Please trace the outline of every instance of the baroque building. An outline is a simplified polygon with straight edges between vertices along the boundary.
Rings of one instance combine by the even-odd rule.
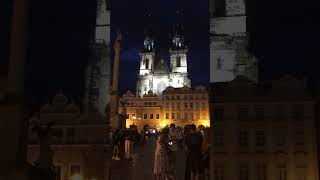
[[[269,82],[261,82],[258,84],[243,77],[239,77],[229,82],[211,83],[210,99],[211,127],[211,143],[214,149],[211,153],[211,161],[210,168],[211,179],[220,180],[242,179],[246,180],[250,179],[265,180],[269,179],[288,180],[298,179],[315,180],[319,178],[318,171],[318,162],[315,121],[315,100],[306,88],[306,80],[285,76],[283,78]]]
[[[170,69],[166,63],[163,59],[158,60],[156,59],[155,44],[155,40],[150,25],[145,30],[145,36],[143,48],[140,51],[140,66],[137,85],[136,94],[138,96],[143,97],[144,94],[148,94],[149,89],[154,92],[158,95],[161,95],[165,88],[171,86],[177,88],[185,86],[191,87],[191,82],[188,76],[187,59],[187,55],[188,49],[185,40],[185,38],[182,26],[180,24],[176,24],[173,29],[169,51],[170,55]]]
[[[245,76],[254,81],[258,80],[257,60],[254,55],[249,52],[247,47],[248,43],[249,35],[246,24],[247,24],[246,7],[245,0],[210,0],[210,14],[211,12],[210,24],[210,82],[225,82],[233,80],[237,75]]]
[[[144,94],[143,97],[136,97],[133,93],[129,91],[121,97],[120,101],[125,102],[125,106],[127,115],[126,125],[128,127],[133,124],[137,126],[138,129],[142,129],[144,125],[148,125],[153,128],[159,129],[164,127],[173,123],[181,127],[191,124],[199,125],[210,126],[209,119],[210,119],[209,115],[208,94],[207,90],[203,87],[199,86],[195,88],[192,88],[185,86],[181,88],[174,88],[170,86],[163,91],[162,96],[158,96],[155,92],[154,94],[150,89],[147,94]],[[123,107],[119,107],[119,112],[122,112]]]
[[[36,133],[32,130],[32,125],[37,124],[44,125],[51,122],[55,122],[49,133],[50,139],[50,146],[53,152],[53,163],[55,167],[57,175],[57,180],[74,179],[80,178],[85,179],[107,180],[109,176],[110,162],[112,152],[109,144],[108,134],[106,131],[105,119],[100,113],[81,113],[80,108],[76,105],[61,92],[60,92],[41,108],[39,113],[31,118],[29,122],[30,124],[28,139],[28,162],[37,166],[40,151],[39,144],[38,145],[39,138]]]

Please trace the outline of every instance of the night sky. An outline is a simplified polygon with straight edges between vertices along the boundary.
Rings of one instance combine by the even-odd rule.
[[[87,44],[92,25],[95,21],[95,3],[91,0],[70,0],[66,1],[60,0],[31,0],[30,15],[29,50],[28,61],[26,67],[26,93],[38,103],[43,103],[63,88],[66,95],[73,96],[79,103],[83,95],[84,70],[88,53]],[[259,74],[261,80],[275,78],[287,73],[292,74],[304,75],[318,81],[319,73],[319,47],[320,40],[319,5],[318,1],[279,0],[260,1],[248,0],[248,27],[251,34],[251,50],[256,54],[260,61]],[[182,20],[184,25],[190,51],[189,56],[189,70],[193,85],[204,84],[209,81],[208,65],[209,61],[209,39],[204,39],[209,36],[209,15],[207,1],[191,0],[185,0],[183,4],[178,6],[175,0],[151,0],[147,1],[115,0],[111,4],[112,11],[111,20],[113,33],[117,28],[123,33],[123,45],[121,61],[120,84],[122,92],[130,88],[135,88],[138,66],[138,50],[142,46],[144,28],[146,21],[145,16],[148,11],[152,14],[154,28],[156,35],[156,43],[158,54],[167,60],[167,51],[169,32],[175,19],[175,12],[177,8],[182,9],[183,16]],[[8,60],[9,54],[8,49],[9,43],[11,0],[0,1],[0,71],[5,74],[5,65]]]

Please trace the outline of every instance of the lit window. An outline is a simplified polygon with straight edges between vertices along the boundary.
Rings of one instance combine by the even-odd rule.
[[[156,119],[159,119],[160,118],[159,114],[156,114]]]
[[[202,119],[206,119],[206,113],[202,113]]]
[[[171,119],[175,119],[175,113],[172,113]]]
[[[202,103],[202,109],[206,109],[206,103]]]
[[[145,93],[147,90],[147,86],[145,86],[144,89]]]
[[[135,118],[137,116],[134,114],[132,114],[132,118]]]
[[[166,113],[166,119],[169,119],[169,113]]]
[[[153,114],[150,114],[150,119],[153,119]]]
[[[144,114],[144,119],[148,119],[148,115],[146,114]]]

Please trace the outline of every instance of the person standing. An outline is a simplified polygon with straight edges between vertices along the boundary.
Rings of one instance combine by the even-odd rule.
[[[128,130],[126,130],[124,136],[125,140],[124,145],[125,143],[125,154],[124,159],[129,159],[130,157],[130,151],[131,141],[130,139]]]
[[[169,147],[169,152],[168,152],[170,167],[170,173],[171,179],[175,179],[176,162],[176,156],[178,147],[177,145],[177,141],[178,135],[176,127],[175,129],[175,124],[171,124],[169,130],[168,134],[168,138],[169,142],[168,141]]]
[[[160,134],[156,144],[155,156],[154,163],[154,173],[156,177],[156,180],[167,180],[169,177],[170,169],[169,160],[167,152],[168,149],[167,144],[168,144],[167,135],[165,134]]]
[[[188,158],[187,156],[188,161],[187,164],[191,171],[191,180],[199,180],[200,178],[201,167],[202,159],[202,146],[203,140],[202,136],[197,133],[197,130],[195,125],[193,123],[191,126],[190,124],[190,129],[188,137],[186,138],[187,154]]]
[[[120,131],[121,130],[117,129],[114,134],[112,139],[113,141],[114,148],[113,152],[113,156],[112,159],[115,160],[120,160],[119,156],[120,142],[121,144],[120,135]]]

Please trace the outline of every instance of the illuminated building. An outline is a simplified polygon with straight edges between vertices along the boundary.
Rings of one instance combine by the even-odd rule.
[[[140,67],[139,71],[137,87],[136,91],[137,93],[136,95],[141,97],[145,94],[150,90],[159,95],[168,87],[171,86],[175,88],[180,88],[184,86],[191,87],[191,82],[189,78],[188,79],[187,61],[188,63],[187,56],[188,49],[185,40],[183,29],[180,24],[175,24],[172,34],[169,52],[170,54],[170,67],[169,69],[166,63],[163,59],[156,59],[156,54],[154,44],[154,38],[150,27],[148,26],[145,31],[144,45],[140,52]]]
[[[213,151],[211,151],[211,179],[223,179],[227,180],[236,179],[250,179],[265,180],[269,179],[286,180],[296,179],[315,180],[319,179],[318,170],[315,121],[315,102],[313,98],[306,88],[306,81],[288,76],[283,77],[283,78],[269,82],[260,83],[258,84],[243,77],[239,77],[230,82],[220,83],[212,83],[211,86],[210,98],[211,126]]]
[[[167,87],[163,92],[162,96],[159,96],[155,93],[149,90],[147,95],[146,93],[143,97],[138,97],[129,91],[121,97],[121,101],[126,101],[127,119],[127,127],[133,124],[135,125],[140,129],[145,125],[159,129],[167,125],[173,123],[181,127],[183,127],[188,124],[202,125],[210,127],[209,119],[208,92],[204,87],[200,86],[193,89],[185,86],[180,88]],[[123,108],[119,107],[119,112],[121,112]]]

